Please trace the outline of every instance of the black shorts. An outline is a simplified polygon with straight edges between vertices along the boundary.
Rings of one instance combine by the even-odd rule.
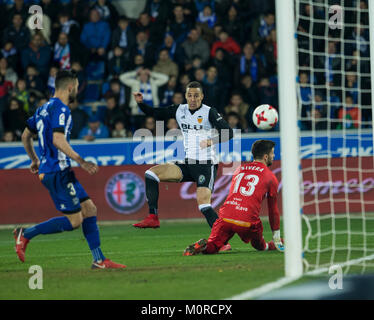
[[[190,182],[192,181],[197,183],[197,187],[208,187],[213,193],[215,179],[217,174],[218,164],[196,164],[178,163],[178,162],[174,164],[176,164],[181,170],[183,178],[180,182]]]

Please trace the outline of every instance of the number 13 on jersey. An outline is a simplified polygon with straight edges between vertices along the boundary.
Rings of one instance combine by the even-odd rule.
[[[235,180],[235,185],[233,191],[233,193],[237,193],[238,191],[244,196],[250,196],[254,193],[256,185],[257,185],[259,181],[259,177],[258,176],[253,174],[249,174],[245,175],[245,173],[240,173],[234,178]],[[241,187],[240,184],[243,179],[244,177],[244,182]]]

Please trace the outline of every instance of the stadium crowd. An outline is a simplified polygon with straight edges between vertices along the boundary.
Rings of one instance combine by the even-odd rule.
[[[37,1],[9,0],[0,4],[1,51],[0,56],[0,135],[2,141],[19,141],[27,118],[53,95],[55,74],[60,69],[74,70],[79,75],[79,97],[71,105],[74,127],[70,138],[90,141],[100,138],[130,137],[137,128],[146,128],[155,133],[155,119],[145,116],[138,107],[131,92],[141,91],[148,106],[160,107],[185,102],[184,91],[188,82],[195,80],[202,82],[205,96],[203,103],[215,107],[227,120],[230,126],[246,132],[253,132],[257,130],[251,121],[254,108],[261,104],[271,104],[278,109],[277,66],[277,51],[274,0],[147,0],[144,8],[137,19],[131,19],[119,13],[114,4],[107,0],[41,0]],[[300,64],[306,71],[300,68],[299,81],[305,119],[326,115],[326,108],[311,108],[312,100],[316,102],[326,100],[326,90],[313,91],[317,84],[329,82],[338,85],[334,72],[327,73],[312,81],[308,69],[310,55],[300,55]],[[352,71],[358,64],[353,60],[344,61],[351,66],[345,80],[353,93],[345,98],[347,103],[358,104],[358,92],[357,75]],[[31,14],[27,13],[32,4],[39,4],[43,11],[43,29],[39,30],[30,27]],[[328,70],[339,70],[341,61],[337,61],[332,53],[327,63]],[[299,37],[298,44],[309,51],[310,40]],[[167,122],[165,130],[177,128],[178,124],[173,118]],[[328,43],[331,53],[341,49],[335,40]],[[300,21],[299,30],[309,31],[309,20]],[[310,129],[310,120],[300,122],[302,129]],[[332,117],[345,117],[337,106]],[[352,55],[366,54],[352,45]],[[335,103],[342,99],[340,92],[330,95],[336,97]],[[310,7],[303,5],[301,9],[310,14]],[[322,60],[315,62],[326,67],[326,62]],[[312,33],[318,34],[322,31],[315,27]],[[315,50],[325,50],[323,44]],[[367,36],[364,31],[359,31],[362,37]],[[325,129],[323,124],[316,128]]]

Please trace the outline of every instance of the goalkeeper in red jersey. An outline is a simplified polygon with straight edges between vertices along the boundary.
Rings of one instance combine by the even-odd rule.
[[[219,212],[219,217],[215,222],[208,240],[202,239],[186,248],[183,255],[194,255],[200,253],[212,254],[217,252],[223,246],[237,233],[244,243],[250,243],[256,250],[284,250],[283,242],[280,236],[280,216],[277,204],[278,182],[277,178],[268,167],[272,164],[274,157],[274,150],[275,142],[267,140],[257,140],[252,146],[253,161],[247,164],[242,164],[235,172],[233,176],[229,194]],[[259,216],[262,202],[265,196],[267,198],[270,224],[273,234],[273,240],[269,242],[265,242],[263,235],[263,226]]]

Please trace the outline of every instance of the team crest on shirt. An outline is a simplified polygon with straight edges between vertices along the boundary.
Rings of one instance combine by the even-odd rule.
[[[198,116],[197,120],[200,125],[203,121],[203,117],[202,116]]]
[[[110,207],[117,212],[121,214],[131,214],[136,212],[144,205],[145,201],[145,186],[143,180],[137,175],[132,172],[124,171],[116,174],[109,179],[105,187],[105,192],[106,200]]]
[[[201,184],[205,182],[205,176],[204,175],[200,175],[198,179],[200,184]]]

